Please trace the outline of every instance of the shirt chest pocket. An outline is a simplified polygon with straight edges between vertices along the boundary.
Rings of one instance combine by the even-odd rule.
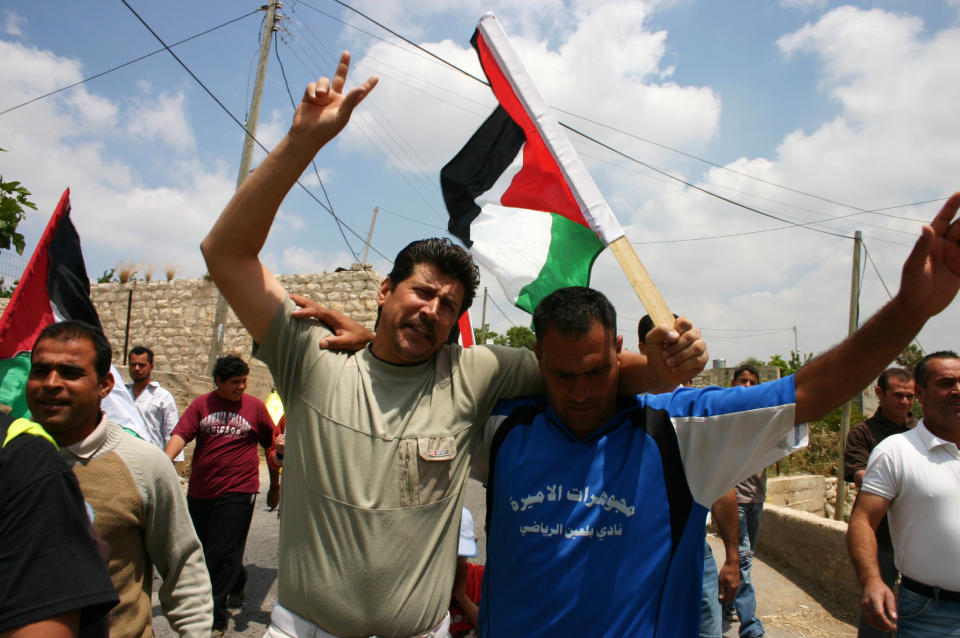
[[[457,454],[456,442],[453,436],[402,438],[398,449],[400,472],[401,505],[405,507],[435,503],[449,495],[453,479],[453,460]]]

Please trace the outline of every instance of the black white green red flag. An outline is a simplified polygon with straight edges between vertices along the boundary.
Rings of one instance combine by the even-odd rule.
[[[30,352],[37,337],[48,324],[67,319],[79,320],[103,330],[98,314],[90,298],[90,288],[78,235],[70,219],[70,201],[68,188],[63,194],[0,320],[0,403],[12,407],[12,417],[29,417],[25,396],[26,383],[30,368]],[[115,368],[111,367],[115,380],[114,391],[100,404],[110,418],[148,440],[143,419]]]
[[[448,230],[469,246],[476,260],[495,275],[508,296],[519,307],[532,313],[540,299],[559,287],[589,284],[591,266],[604,247],[625,234],[549,106],[525,70],[497,19],[489,14],[480,20],[472,41],[499,106],[441,172],[441,186],[450,217]]]

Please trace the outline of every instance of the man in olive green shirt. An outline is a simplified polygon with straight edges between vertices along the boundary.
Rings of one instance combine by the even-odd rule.
[[[462,348],[445,345],[451,326],[472,302],[480,276],[468,253],[445,239],[415,242],[402,251],[378,293],[379,314],[377,335],[360,330],[339,314],[321,308],[315,316],[335,330],[290,316],[295,305],[258,256],[281,201],[316,153],[344,127],[354,107],[375,87],[376,77],[343,94],[350,57],[345,53],[333,79],[308,84],[289,133],[240,187],[201,246],[211,276],[260,348],[257,356],[269,365],[288,416],[277,601],[268,635],[400,636],[443,635],[449,619],[446,612],[453,581],[463,490],[480,431],[493,404],[501,398],[543,392],[533,353],[494,347]],[[635,354],[625,357],[622,388],[634,392],[671,387],[694,376],[707,361],[704,344],[688,321],[680,319],[675,330],[660,328],[650,335],[651,359]],[[324,349],[358,347],[372,339],[370,347],[354,354]]]

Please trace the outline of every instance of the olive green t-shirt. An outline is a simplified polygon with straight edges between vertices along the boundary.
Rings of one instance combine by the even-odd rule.
[[[499,399],[544,392],[535,357],[529,350],[501,347],[445,345],[425,363],[408,366],[392,365],[376,359],[368,348],[354,354],[322,350],[318,343],[331,332],[318,323],[290,318],[294,305],[288,298],[278,310],[256,355],[270,367],[287,416],[279,556],[279,604],[338,636],[410,636],[436,626],[448,608],[455,570],[463,489],[470,470],[471,458],[491,409]]]

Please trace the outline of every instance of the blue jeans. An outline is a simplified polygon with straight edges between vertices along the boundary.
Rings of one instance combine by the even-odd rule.
[[[735,601],[735,608],[740,621],[739,634],[740,638],[758,638],[764,636],[765,632],[762,623],[756,616],[756,604],[755,593],[750,576],[755,546],[763,509],[763,503],[740,503],[738,507],[739,531],[739,554],[741,578]]]
[[[898,627],[897,632],[898,638],[921,638],[960,637],[960,602],[943,601],[918,594],[901,586],[898,598]]]
[[[722,638],[722,628],[721,609],[719,599],[718,569],[711,549],[705,538],[703,579],[701,603],[701,613],[700,638]]]

